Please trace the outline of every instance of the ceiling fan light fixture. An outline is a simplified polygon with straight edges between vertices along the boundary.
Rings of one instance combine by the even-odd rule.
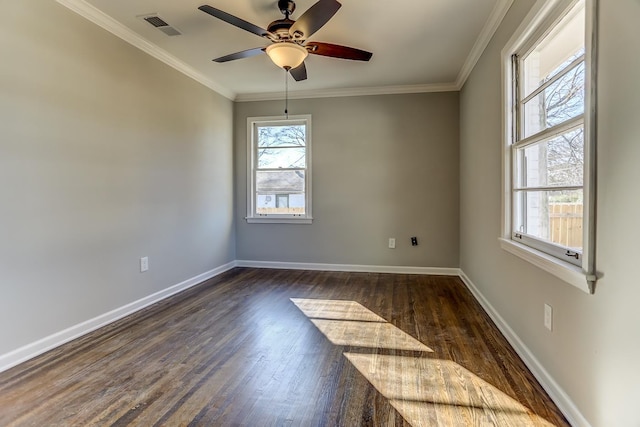
[[[307,49],[295,43],[287,42],[283,42],[279,43],[270,44],[266,49],[266,53],[274,63],[279,67],[287,70],[296,68],[301,65],[308,55]]]

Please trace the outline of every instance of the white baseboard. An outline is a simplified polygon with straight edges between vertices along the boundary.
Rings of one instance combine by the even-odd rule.
[[[334,264],[314,263],[279,262],[262,261],[236,260],[236,267],[264,268],[279,269],[306,270],[321,271],[356,272],[384,273],[407,274],[432,275],[441,275],[458,276],[461,271],[457,268],[414,267],[410,266],[387,266],[365,265]]]
[[[544,368],[522,341],[462,270],[458,268],[433,268],[425,267],[361,265],[279,262],[238,260],[226,264],[121,307],[61,331],[0,356],[0,373],[59,346],[111,323],[162,300],[185,290],[236,267],[266,268],[302,270],[383,273],[459,276],[521,358],[566,417],[572,426],[591,427],[574,403]]]
[[[270,262],[260,261],[233,261],[217,268],[199,275],[116,309],[46,337],[0,356],[0,372],[4,371],[66,343],[118,320],[144,308],[187,289],[237,266],[243,267],[306,270],[327,271],[394,273],[435,275],[459,275],[459,268],[438,268],[354,265],[307,263]]]
[[[566,393],[546,370],[524,343],[497,311],[482,294],[467,275],[461,269],[459,273],[461,279],[477,300],[488,314],[495,324],[511,345],[568,420],[571,425],[577,427],[591,427],[589,423]]]
[[[231,269],[237,265],[234,261],[211,270],[126,305],[61,331],[0,356],[0,373],[59,346],[91,332],[162,300],[185,290]]]

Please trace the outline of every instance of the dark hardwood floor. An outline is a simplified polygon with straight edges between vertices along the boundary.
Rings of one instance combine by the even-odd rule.
[[[101,426],[105,425],[176,426],[533,426],[567,426],[566,420],[457,277],[251,269],[238,268],[0,374],[0,426]]]

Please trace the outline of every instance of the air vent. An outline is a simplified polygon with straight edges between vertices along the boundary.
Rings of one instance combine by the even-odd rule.
[[[148,16],[143,19],[152,25],[157,28],[162,27],[168,26],[170,25],[158,16]]]
[[[181,35],[181,32],[174,27],[170,26],[166,21],[161,18],[156,14],[149,15],[139,16],[141,18],[151,25],[164,33],[168,36],[176,36]]]

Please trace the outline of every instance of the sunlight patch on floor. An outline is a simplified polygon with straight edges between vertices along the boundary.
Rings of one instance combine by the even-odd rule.
[[[455,419],[455,425],[541,426],[551,426],[552,424],[532,413],[524,406],[492,385],[481,379],[455,362],[447,360],[358,353],[345,353],[344,355],[369,382],[384,396],[389,399],[392,406],[414,427],[421,426],[446,425]]]
[[[441,425],[508,426],[548,426],[552,425],[500,390],[453,361],[427,357],[433,350],[355,301],[291,298],[291,300],[334,345],[372,349],[423,352],[413,357],[367,353],[347,352],[343,354],[351,363],[398,412],[412,427]]]
[[[355,301],[343,300],[310,299],[292,298],[290,299],[308,318],[342,320],[380,322],[386,322],[386,320]]]
[[[349,321],[344,320],[340,321],[320,319],[310,319],[314,324],[334,345],[363,347],[415,351],[432,352],[432,350],[417,340],[400,329],[389,323]]]
[[[427,346],[355,301],[331,300],[297,299],[290,299],[334,345],[393,349],[400,350],[433,352]]]

